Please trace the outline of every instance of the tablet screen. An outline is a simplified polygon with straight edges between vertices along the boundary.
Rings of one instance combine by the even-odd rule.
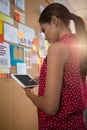
[[[28,86],[32,86],[30,87],[38,85],[38,84],[35,80],[29,81],[33,78],[32,77],[26,74],[27,75],[22,74],[24,75],[20,74],[22,75],[14,74],[11,76],[17,81],[20,83],[22,83],[20,84],[25,88]],[[22,85],[22,84],[23,84],[24,85]]]

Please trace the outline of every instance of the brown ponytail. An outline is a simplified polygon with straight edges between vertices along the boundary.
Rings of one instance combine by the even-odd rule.
[[[80,51],[81,61],[80,68],[81,74],[83,77],[87,75],[87,36],[84,22],[82,18],[76,15],[72,14],[71,15],[71,19],[74,21],[75,25],[76,33],[78,37],[79,42],[78,43],[80,47]]]

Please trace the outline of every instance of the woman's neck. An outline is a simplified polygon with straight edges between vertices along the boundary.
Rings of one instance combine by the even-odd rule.
[[[59,40],[63,35],[68,34],[72,34],[72,33],[69,27],[68,27],[63,24],[62,25],[60,28],[59,33]]]

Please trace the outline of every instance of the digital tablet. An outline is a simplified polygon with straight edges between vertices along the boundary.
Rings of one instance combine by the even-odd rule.
[[[11,74],[11,77],[17,81],[23,88],[32,87],[36,86],[37,85],[38,85],[37,81],[33,80],[33,79],[30,75],[26,74]]]

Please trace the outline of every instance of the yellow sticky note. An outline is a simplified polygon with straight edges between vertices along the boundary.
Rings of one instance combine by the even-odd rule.
[[[18,38],[21,39],[24,37],[22,32],[20,31],[18,31]]]
[[[33,45],[33,49],[36,53],[37,51],[37,46]]]
[[[1,20],[2,20],[9,23],[13,25],[14,24],[14,20],[11,18],[1,13],[0,12],[0,16]]]
[[[2,20],[0,18],[0,34],[4,33],[3,32],[2,24]]]

